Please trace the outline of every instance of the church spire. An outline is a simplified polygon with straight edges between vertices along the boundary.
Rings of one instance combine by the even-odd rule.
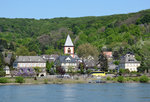
[[[68,35],[64,46],[74,46],[70,37],[68,33]]]
[[[68,34],[64,47],[64,54],[68,54],[74,58],[74,46],[71,39],[69,35]]]

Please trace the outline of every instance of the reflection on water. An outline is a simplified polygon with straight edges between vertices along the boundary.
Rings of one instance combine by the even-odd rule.
[[[64,92],[63,94],[64,96],[64,102],[76,102],[76,90],[74,89],[76,86],[76,84],[65,84],[63,88]]]
[[[112,83],[108,84],[64,84],[60,85],[56,84],[46,85],[34,85],[10,86],[0,86],[0,102],[150,102],[150,84],[130,83],[132,84],[127,83],[123,84],[119,83]]]

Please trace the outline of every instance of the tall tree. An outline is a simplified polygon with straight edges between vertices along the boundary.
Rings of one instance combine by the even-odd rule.
[[[17,47],[16,55],[20,56],[19,55],[25,56],[29,55],[29,52],[27,48],[23,46],[22,46],[18,48]]]
[[[108,61],[106,56],[101,52],[99,56],[99,60],[98,60],[102,71],[108,71]]]
[[[79,57],[86,58],[89,56],[91,56],[95,58],[99,57],[98,56],[98,51],[96,47],[88,43],[84,43],[86,44],[81,44],[83,45],[78,46],[77,50],[78,54]]]

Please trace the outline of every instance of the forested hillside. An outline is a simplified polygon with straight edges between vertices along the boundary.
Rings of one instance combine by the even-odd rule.
[[[89,43],[97,48],[99,51],[103,49],[107,50],[118,51],[120,54],[125,52],[126,51],[132,51],[137,54],[138,61],[139,60],[141,60],[140,54],[142,54],[142,50],[140,49],[144,49],[150,51],[150,10],[145,10],[135,13],[115,15],[96,17],[89,17],[69,18],[65,17],[65,18],[42,19],[38,20],[34,19],[16,18],[17,19],[4,18],[0,18],[0,50],[2,51],[5,49],[13,51],[15,54],[20,55],[36,55],[57,53],[61,54],[63,51],[63,45],[64,45],[67,34],[71,34],[70,35],[75,45],[75,49],[76,51],[78,46],[85,43]]]

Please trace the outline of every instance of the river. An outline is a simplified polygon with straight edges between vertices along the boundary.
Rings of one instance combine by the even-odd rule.
[[[150,84],[132,83],[109,83],[105,84],[59,84],[53,84],[33,85],[16,85],[0,86],[0,102],[150,102]]]

